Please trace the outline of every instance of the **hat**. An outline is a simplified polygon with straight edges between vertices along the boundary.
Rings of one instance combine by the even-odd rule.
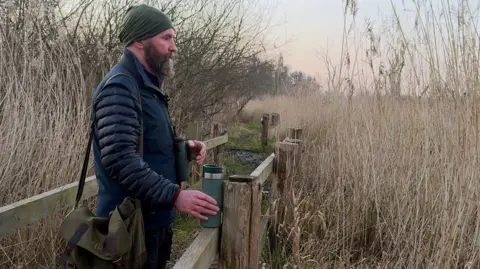
[[[144,4],[132,6],[128,9],[120,26],[119,38],[121,43],[125,46],[129,46],[135,42],[150,38],[168,29],[173,28],[171,20],[161,11],[151,6]]]

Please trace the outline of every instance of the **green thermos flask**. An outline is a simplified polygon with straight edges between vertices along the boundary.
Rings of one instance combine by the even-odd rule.
[[[213,215],[203,214],[209,218],[205,221],[200,221],[201,226],[205,228],[217,228],[221,226],[222,220],[223,193],[223,184],[224,170],[222,166],[218,166],[210,164],[203,165],[203,168],[202,192],[210,196],[216,200],[219,210],[216,215],[212,216]]]

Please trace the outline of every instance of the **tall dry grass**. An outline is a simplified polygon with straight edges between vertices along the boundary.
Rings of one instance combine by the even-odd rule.
[[[401,9],[392,2],[395,39],[382,38],[386,43],[374,43],[366,58],[346,50],[343,58],[372,64],[368,79],[354,77],[356,73],[366,74],[356,64],[342,62],[334,69],[330,66],[331,74],[344,73],[344,77],[329,77],[327,94],[268,98],[250,103],[245,113],[257,117],[263,113],[279,112],[282,123],[276,134],[283,133],[287,127],[303,127],[304,145],[299,168],[292,175],[294,183],[287,199],[289,213],[281,227],[282,238],[278,238],[279,247],[274,255],[264,257],[271,268],[479,268],[480,225],[479,106],[479,60],[478,3],[471,1],[414,1],[408,1],[413,7],[416,27],[409,30],[400,20]],[[357,7],[355,1],[345,1],[354,11]],[[376,40],[374,31],[369,31],[369,40]],[[401,77],[398,83],[391,80]]]
[[[77,180],[82,164],[84,151],[88,138],[87,134],[89,114],[87,99],[87,91],[81,70],[80,62],[74,49],[59,40],[58,44],[50,44],[48,51],[40,39],[36,42],[22,42],[22,37],[10,36],[8,40],[2,40],[0,50],[0,136],[1,140],[0,161],[0,205],[6,205],[30,197]],[[57,237],[60,220],[57,216],[52,216],[38,224],[8,235],[0,239],[0,268],[37,268],[41,266],[54,267],[58,250]]]
[[[385,99],[379,102],[373,97],[355,97],[351,104],[342,100],[308,96],[304,97],[284,97],[253,102],[247,109],[250,113],[277,112],[281,114],[282,125],[275,132],[282,133],[290,126],[303,127],[304,146],[299,168],[293,176],[294,186],[290,191],[287,202],[291,211],[283,226],[283,232],[290,237],[283,244],[283,250],[289,264],[302,268],[478,268],[480,264],[478,249],[480,242],[480,185],[478,181],[480,174],[479,157],[478,106],[473,106],[470,99],[464,102],[421,101],[407,100],[403,102]]]

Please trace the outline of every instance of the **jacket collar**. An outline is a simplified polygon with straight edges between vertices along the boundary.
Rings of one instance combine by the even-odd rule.
[[[151,80],[148,76],[146,72],[147,72],[144,66],[132,52],[128,48],[124,48],[124,53],[120,61],[120,62],[127,70],[133,74],[136,80],[140,82],[145,86],[152,89],[166,98],[166,94],[157,86],[153,84]],[[163,83],[165,76],[163,75],[157,78],[160,86],[164,84]]]

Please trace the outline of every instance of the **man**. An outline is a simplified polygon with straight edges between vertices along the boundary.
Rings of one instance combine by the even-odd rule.
[[[94,120],[94,140],[93,144],[96,174],[99,186],[97,212],[98,216],[108,217],[110,212],[127,197],[134,197],[142,200],[142,205],[146,235],[147,261],[145,268],[164,268],[169,258],[172,240],[171,225],[175,216],[175,209],[200,219],[207,219],[202,214],[215,215],[218,211],[215,200],[202,192],[196,191],[181,190],[176,178],[174,147],[174,130],[168,110],[168,98],[162,91],[163,80],[172,73],[173,56],[176,52],[175,33],[169,18],[158,10],[146,5],[138,5],[128,9],[120,29],[119,38],[126,48],[120,62],[112,68],[95,90],[92,105],[92,116]],[[199,141],[188,141],[191,158],[201,165],[204,161],[206,152],[205,145]],[[139,153],[142,119],[143,121],[143,156]]]

